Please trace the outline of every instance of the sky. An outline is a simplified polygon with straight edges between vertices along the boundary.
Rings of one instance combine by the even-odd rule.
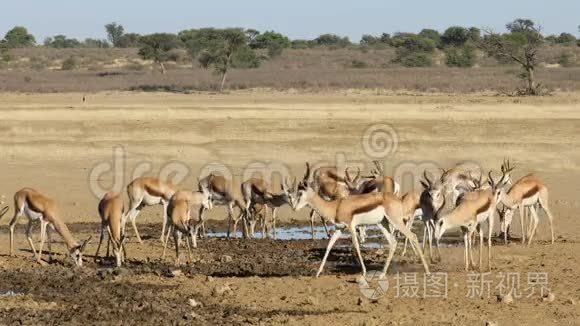
[[[417,32],[424,28],[431,28],[443,31],[446,27],[454,25],[487,28],[498,32],[504,30],[506,23],[520,17],[532,19],[541,25],[546,35],[567,32],[577,36],[580,23],[580,0],[491,0],[479,1],[457,0],[390,0],[289,0],[285,1],[267,0],[219,0],[215,1],[177,0],[152,1],[124,0],[100,0],[90,1],[68,0],[23,0],[19,1],[7,1],[0,7],[0,36],[14,26],[19,25],[27,27],[40,44],[45,37],[61,34],[79,39],[90,38],[105,38],[104,24],[116,21],[125,27],[125,31],[143,34],[158,32],[177,32],[184,29],[207,27],[235,27],[254,28],[260,31],[275,30],[294,39],[312,39],[323,33],[332,33],[348,37],[357,42],[363,34],[379,35],[384,32]]]

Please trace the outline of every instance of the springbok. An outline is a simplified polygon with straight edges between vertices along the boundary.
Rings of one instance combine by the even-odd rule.
[[[234,193],[234,188],[231,180],[227,180],[224,176],[211,173],[198,181],[198,190],[201,192],[208,191],[212,202],[212,206],[226,206],[228,217],[228,223],[227,238],[230,239],[231,222],[234,221],[234,234],[237,239],[237,225],[239,221],[245,217],[245,211],[244,207],[241,203],[241,194],[237,193]],[[207,208],[201,207],[199,210],[199,215],[201,226],[205,233],[204,220],[204,213]],[[243,227],[242,229],[244,238],[247,237],[248,231],[246,222],[242,220]],[[234,218],[234,207],[238,207],[240,213]]]
[[[305,178],[300,184],[297,190],[297,202],[294,209],[299,210],[307,205],[338,227],[330,239],[322,262],[317,272],[316,277],[320,276],[330,251],[342,233],[341,227],[347,227],[351,234],[351,239],[361,265],[363,276],[366,275],[366,268],[363,261],[356,233],[357,225],[376,225],[382,232],[389,244],[389,254],[383,270],[383,276],[387,271],[396,249],[397,239],[381,223],[386,219],[396,229],[405,235],[411,242],[412,247],[417,251],[423,263],[426,273],[430,273],[425,261],[415,235],[406,228],[403,221],[403,211],[400,199],[391,193],[374,193],[359,195],[353,195],[329,201],[322,198],[309,178]]]
[[[352,182],[358,178],[351,178],[347,168],[345,172],[347,184],[350,190],[350,194],[365,194],[375,192],[385,193],[384,192],[392,193],[397,196],[400,194],[400,184],[396,182],[393,178],[385,175],[383,165],[379,161],[375,160],[372,162],[374,166],[371,170],[371,175],[364,177],[357,182]],[[361,238],[361,243],[366,242],[366,226],[362,225],[357,229]]]
[[[312,171],[312,178],[314,186],[322,197],[328,200],[343,198],[350,195],[371,193],[372,192],[390,192],[398,195],[400,191],[400,185],[390,177],[384,176],[383,168],[379,161],[372,161],[375,167],[371,171],[371,176],[361,177],[361,172],[358,168],[357,173],[354,177],[350,175],[348,167],[346,168],[343,175],[339,174],[337,168],[332,166],[324,167],[320,167]],[[311,210],[310,217],[312,239],[315,239],[315,235],[314,222],[316,214],[316,210]],[[361,225],[358,229],[361,236],[361,242],[365,241],[366,235],[365,226]],[[326,220],[321,216],[325,231],[330,238],[330,235],[327,226]],[[310,175],[310,167],[307,162],[307,169],[306,174]]]
[[[500,196],[500,200],[505,208],[500,214],[500,220],[502,224],[502,229],[504,236],[504,240],[507,244],[507,230],[513,218],[513,210],[519,207],[520,218],[522,234],[522,243],[525,243],[526,238],[524,212],[527,207],[533,219],[531,227],[528,231],[528,246],[530,246],[537,227],[539,222],[539,218],[535,206],[539,204],[546,214],[549,222],[551,235],[551,243],[553,244],[555,240],[553,225],[553,216],[549,208],[548,201],[548,190],[544,183],[534,174],[529,174],[516,181],[507,193],[502,189]]]
[[[411,231],[413,223],[417,217],[422,217],[421,201],[420,203],[422,191],[412,190],[403,195],[401,199],[403,210],[403,220],[406,226]],[[404,245],[401,255],[405,256],[407,248],[408,240],[406,237]]]
[[[179,248],[182,235],[185,234],[186,238],[186,244],[191,262],[192,258],[191,247],[197,248],[197,235],[200,225],[201,219],[191,219],[191,212],[192,208],[198,212],[202,208],[211,209],[211,197],[209,192],[193,192],[186,190],[179,190],[173,195],[168,204],[167,213],[168,223],[168,231],[165,240],[161,259],[164,259],[169,238],[170,233],[173,233],[176,255],[175,265],[180,265],[180,259]]]
[[[63,238],[71,258],[76,266],[82,267],[82,252],[92,237],[90,237],[79,244],[73,236],[65,223],[60,218],[58,212],[58,207],[54,201],[31,188],[24,188],[15,193],[14,198],[15,213],[9,224],[10,230],[10,255],[14,257],[14,232],[15,226],[20,216],[27,216],[28,222],[26,233],[27,239],[36,259],[39,264],[45,264],[42,260],[42,252],[45,240],[48,234],[49,260],[52,260],[52,252],[51,247],[52,239],[51,230],[55,230]],[[39,251],[37,252],[32,240],[31,233],[33,222],[38,220],[41,222],[41,229],[40,234],[41,238]]]
[[[428,244],[428,253],[430,261],[434,262],[441,259],[438,244],[437,245],[437,259],[433,254],[433,239],[435,224],[439,213],[444,207],[446,202],[445,193],[445,188],[440,179],[433,181],[428,177],[426,169],[423,174],[424,178],[420,182],[424,189],[423,190],[420,196],[420,205],[422,213],[422,222],[424,223],[423,240],[422,247],[425,251]]]
[[[125,204],[121,195],[112,191],[105,194],[99,203],[98,208],[99,215],[101,219],[101,228],[99,244],[98,244],[94,259],[97,260],[103,239],[106,232],[108,237],[107,244],[107,248],[106,257],[109,257],[109,244],[112,243],[113,247],[113,253],[115,258],[116,266],[119,267],[125,262],[126,251],[124,242],[126,238],[122,231],[122,217],[126,210]]]
[[[135,220],[142,209],[147,206],[159,205],[160,203],[163,207],[163,225],[160,240],[163,241],[165,232],[167,216],[166,215],[167,205],[170,199],[177,190],[176,186],[169,182],[164,182],[157,178],[147,177],[140,177],[133,180],[127,187],[127,192],[129,200],[129,210],[127,214],[123,216],[122,227],[123,234],[125,234],[125,226],[128,220],[130,220],[139,243],[143,243],[138,231]]]
[[[257,221],[258,212],[262,212],[262,237],[269,237],[268,226],[268,209],[271,209],[271,227],[273,230],[273,236],[276,240],[276,223],[277,217],[276,213],[278,208],[284,205],[293,205],[293,194],[291,189],[295,189],[295,184],[289,184],[288,179],[281,183],[282,193],[275,193],[271,192],[270,185],[260,177],[252,177],[241,184],[241,191],[245,204],[245,214],[250,224],[250,228],[249,232],[251,237],[255,237],[255,225]],[[255,205],[261,205],[258,207]]]
[[[481,179],[482,173],[480,169],[471,168],[461,163],[459,163],[450,169],[446,170],[441,168],[442,173],[440,180],[448,192],[452,193],[452,203],[456,203],[458,198],[462,193],[467,191],[475,186],[474,180]]]
[[[308,162],[306,162],[306,170],[304,179],[312,177],[313,185],[317,190],[321,197],[327,200],[332,200],[348,196],[351,191],[347,188],[349,181],[345,176],[339,175],[338,169],[333,166],[327,166],[319,167],[311,171],[311,168]],[[330,239],[330,234],[325,217],[317,213],[313,208],[309,214],[311,230],[311,234],[313,241],[316,237],[316,232],[314,226],[314,221],[317,215],[319,215],[324,227],[325,232]],[[358,176],[354,179],[358,180]]]
[[[488,236],[487,240],[488,252],[488,269],[491,270],[491,248],[493,225],[494,220],[493,215],[496,210],[496,206],[498,202],[502,188],[507,182],[507,176],[505,172],[502,172],[502,177],[495,183],[490,170],[488,180],[490,187],[486,189],[481,189],[464,194],[456,207],[450,212],[439,218],[436,223],[435,230],[435,238],[438,243],[445,231],[455,227],[461,227],[463,232],[465,249],[464,255],[466,272],[469,268],[473,264],[472,250],[472,236],[477,227],[487,220],[488,226]],[[482,268],[483,246],[483,232],[479,232],[480,239],[479,262],[480,269]]]

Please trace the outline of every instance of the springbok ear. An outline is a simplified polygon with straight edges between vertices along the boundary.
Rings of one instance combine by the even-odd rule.
[[[429,185],[422,180],[420,182],[424,189],[429,189]]]

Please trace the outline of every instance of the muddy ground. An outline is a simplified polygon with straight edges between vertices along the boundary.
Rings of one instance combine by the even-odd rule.
[[[1,177],[0,190],[2,201],[11,206],[11,195],[22,186],[33,186],[56,199],[77,240],[94,236],[86,251],[85,267],[73,269],[61,243],[54,244],[55,261],[45,267],[34,263],[20,224],[17,229],[16,258],[8,257],[8,221],[13,213],[12,207],[0,228],[0,324],[134,324],[326,324],[339,322],[357,325],[483,324],[490,320],[502,325],[527,324],[577,324],[580,314],[577,302],[580,298],[579,272],[580,230],[577,213],[580,206],[579,168],[580,96],[564,94],[549,98],[516,100],[506,98],[437,96],[374,96],[370,94],[323,94],[249,93],[222,95],[119,94],[115,93],[89,95],[88,104],[81,104],[79,94],[38,95],[0,94]],[[401,162],[432,160],[446,166],[463,159],[476,160],[486,167],[499,165],[504,156],[511,156],[518,167],[514,179],[534,170],[544,179],[550,190],[550,203],[555,216],[556,244],[549,244],[547,222],[542,218],[536,242],[528,249],[515,240],[508,245],[494,244],[489,291],[468,297],[474,286],[472,275],[463,272],[463,248],[455,235],[446,240],[441,262],[431,264],[432,272],[447,273],[447,295],[426,296],[423,269],[415,256],[396,254],[388,276],[389,287],[384,296],[374,301],[366,298],[356,282],[361,270],[348,246],[349,239],[341,240],[320,278],[314,278],[327,241],[302,240],[298,241],[202,239],[193,254],[193,263],[173,267],[174,251],[170,247],[166,259],[161,261],[160,225],[161,207],[145,209],[137,221],[146,242],[138,245],[131,237],[127,247],[130,260],[124,269],[112,269],[112,260],[94,259],[98,236],[96,210],[97,200],[90,184],[96,179],[104,187],[114,185],[113,174],[91,175],[91,167],[113,161],[113,147],[119,143],[126,148],[121,190],[137,165],[145,161],[152,164],[151,176],[172,160],[186,161],[191,170],[180,186],[193,187],[198,170],[209,162],[225,162],[238,177],[245,166],[254,161],[282,160],[296,176],[302,174],[304,161],[333,160],[339,152],[356,163],[371,161],[361,148],[361,133],[376,121],[394,126],[400,139],[397,151],[386,160],[388,171],[394,171]],[[501,278],[509,273],[520,276],[512,304],[497,298],[504,291]],[[363,249],[368,269],[380,269],[386,257],[386,249]],[[308,212],[295,213],[283,208],[280,213],[281,223],[303,224]],[[532,273],[548,276],[543,294],[538,291],[541,284]],[[209,231],[223,231],[224,221],[209,222]],[[223,220],[224,210],[218,207],[209,217]],[[520,235],[517,222],[512,234]],[[193,308],[188,299],[202,304]],[[549,292],[555,296],[543,299]]]

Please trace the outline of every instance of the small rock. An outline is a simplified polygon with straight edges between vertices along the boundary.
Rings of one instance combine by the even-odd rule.
[[[307,300],[306,301],[307,304],[312,305],[318,305],[318,299],[316,299],[316,298],[312,296],[308,296]]]
[[[220,257],[220,261],[223,263],[228,263],[232,261],[234,259],[231,256],[227,255],[223,255],[221,256]]]
[[[225,294],[232,294],[233,292],[229,285],[225,284],[227,285],[218,286],[214,287],[214,288],[212,291],[212,295],[215,296],[221,296]]]
[[[556,297],[553,293],[549,292],[551,293],[549,293],[541,299],[543,300],[541,301],[548,302],[550,303],[555,301]]]
[[[182,271],[178,269],[179,270],[172,270],[170,273],[171,276],[174,277],[179,277],[183,275],[183,272]]]
[[[201,303],[197,301],[194,298],[190,298],[188,301],[189,305],[195,308],[196,307],[200,306],[201,308],[202,304]]]
[[[214,281],[214,278],[211,276],[207,276],[206,278],[206,282],[210,282],[210,283]]]
[[[487,321],[485,324],[485,326],[498,326],[497,322],[491,321]]]
[[[572,298],[569,298],[566,302],[567,304],[576,305],[576,300]]]
[[[280,300],[285,301],[287,298],[287,296],[282,296],[281,295]]]
[[[363,299],[359,297],[357,301],[357,305],[360,306],[362,306],[364,301],[363,300]]]
[[[497,296],[498,302],[500,302],[506,304],[510,304],[514,302],[514,300],[511,292],[510,292],[505,295],[499,295]]]

